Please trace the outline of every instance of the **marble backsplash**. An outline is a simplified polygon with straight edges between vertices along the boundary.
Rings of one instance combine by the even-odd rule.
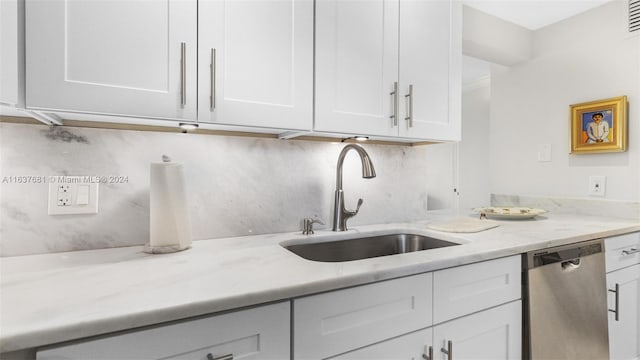
[[[337,143],[224,136],[65,127],[48,127],[40,125],[0,123],[0,179],[15,176],[88,175],[107,176],[116,175],[128,178],[125,183],[99,184],[99,214],[52,216],[47,214],[48,185],[43,183],[15,183],[4,180],[0,185],[0,256],[5,256],[141,245],[149,240],[149,163],[161,161],[162,154],[169,155],[173,160],[184,164],[194,240],[300,230],[302,217],[318,217],[327,224],[316,228],[330,227],[337,158],[344,144]],[[344,187],[347,207],[354,208],[359,197],[364,198],[360,213],[349,221],[350,226],[422,219],[427,211],[427,162],[425,156],[428,146],[415,147],[364,144],[375,165],[377,178],[366,180],[360,177],[360,160],[352,150],[345,159]]]
[[[594,216],[602,216],[619,218],[640,220],[640,203],[629,201],[599,200],[595,199],[580,199],[549,197],[515,195],[491,194],[491,202],[492,206],[516,206],[536,208],[540,208],[552,213]]]

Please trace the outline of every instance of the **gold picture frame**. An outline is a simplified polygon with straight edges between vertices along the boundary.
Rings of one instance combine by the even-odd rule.
[[[627,96],[618,97],[570,105],[571,119],[571,154],[599,153],[616,152],[624,152],[627,148]]]

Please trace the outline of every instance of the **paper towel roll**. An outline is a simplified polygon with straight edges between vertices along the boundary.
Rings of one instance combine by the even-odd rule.
[[[187,201],[187,197],[182,164],[171,162],[168,158],[164,157],[165,162],[159,163],[151,163],[150,168],[150,241],[145,247],[145,252],[154,253],[166,253],[184,250],[191,247],[192,239],[191,226]]]

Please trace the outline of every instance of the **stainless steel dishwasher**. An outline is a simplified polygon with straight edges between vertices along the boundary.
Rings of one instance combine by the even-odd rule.
[[[533,360],[570,359],[583,360],[587,359],[602,360],[609,359],[608,332],[607,321],[608,317],[605,261],[603,241],[597,240],[529,252],[525,259],[525,298],[523,342],[524,358]]]

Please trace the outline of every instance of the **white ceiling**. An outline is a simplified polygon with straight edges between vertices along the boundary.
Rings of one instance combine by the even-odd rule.
[[[535,30],[575,15],[610,1],[623,1],[621,0],[463,0],[463,3],[478,10],[508,21],[522,26],[531,30]]]

